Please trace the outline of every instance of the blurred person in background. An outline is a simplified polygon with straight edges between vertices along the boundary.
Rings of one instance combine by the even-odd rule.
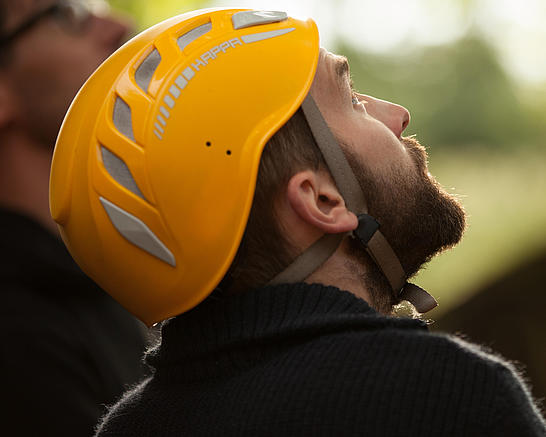
[[[407,282],[432,256],[459,243],[466,225],[463,207],[428,172],[426,150],[413,138],[402,137],[411,117],[404,107],[359,93],[352,88],[348,60],[319,48],[318,30],[312,20],[301,21],[276,11],[202,10],[169,19],[135,37],[94,72],[68,113],[55,148],[51,177],[51,211],[72,254],[92,278],[149,326],[162,320],[162,344],[146,356],[155,373],[113,406],[97,431],[99,436],[332,435],[353,436],[544,436],[545,424],[527,389],[510,364],[472,344],[446,335],[429,333],[423,320],[393,317],[394,306],[407,299],[422,314],[437,304],[425,290]]]
[[[94,69],[124,42],[129,30],[125,23],[115,18],[93,14],[85,1],[23,0],[0,0],[0,238],[1,348],[0,368],[3,376],[1,434],[13,436],[90,436],[105,405],[116,400],[126,386],[139,380],[143,373],[141,358],[144,346],[143,325],[127,312],[83,274],[72,260],[59,237],[57,228],[50,216],[48,204],[49,173],[56,136],[66,110],[79,88]]]

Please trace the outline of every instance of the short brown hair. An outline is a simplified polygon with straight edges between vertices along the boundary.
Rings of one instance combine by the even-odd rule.
[[[291,245],[285,237],[279,223],[275,208],[277,198],[293,175],[300,171],[308,169],[319,170],[328,168],[316,143],[303,113],[301,107],[278,132],[269,140],[264,149],[260,163],[254,199],[244,236],[233,263],[219,288],[235,292],[264,285],[290,264],[295,255]]]

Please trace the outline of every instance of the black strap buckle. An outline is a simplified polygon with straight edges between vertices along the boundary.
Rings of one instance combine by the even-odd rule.
[[[364,246],[367,247],[368,243],[371,239],[380,226],[379,222],[373,217],[367,214],[361,214],[357,216],[359,224],[357,228],[352,232]]]

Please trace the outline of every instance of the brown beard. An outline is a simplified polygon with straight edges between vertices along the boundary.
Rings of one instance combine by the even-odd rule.
[[[426,149],[415,139],[406,137],[401,140],[412,156],[416,172],[410,174],[400,166],[394,164],[388,174],[377,174],[369,163],[364,162],[346,146],[345,153],[366,198],[369,212],[380,224],[381,231],[388,240],[403,266],[408,278],[413,276],[435,255],[457,244],[461,239],[465,229],[466,216],[463,208],[454,195],[449,194],[428,172]],[[363,280],[370,294],[372,300],[371,304],[380,312],[389,313],[400,300],[378,268],[356,240],[350,239],[348,250],[351,262],[357,262],[365,267]]]

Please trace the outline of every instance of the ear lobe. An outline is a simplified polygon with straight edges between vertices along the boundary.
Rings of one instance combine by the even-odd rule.
[[[338,233],[347,232],[355,229],[358,225],[358,220],[355,214],[346,209],[344,200],[338,191],[329,174],[323,171],[317,172],[307,170],[295,174],[290,180],[287,187],[287,197],[290,205],[300,219],[312,226],[326,233]]]

